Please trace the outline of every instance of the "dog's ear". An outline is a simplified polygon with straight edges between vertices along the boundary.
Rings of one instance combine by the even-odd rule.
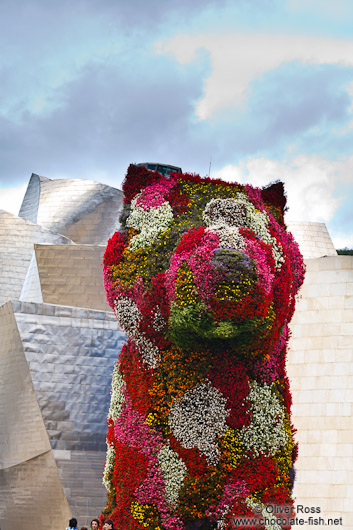
[[[287,201],[283,182],[277,181],[263,188],[261,192],[261,196],[267,210],[275,217],[276,221],[283,225],[284,225],[284,213],[287,211],[286,204]]]
[[[125,178],[122,187],[124,194],[124,203],[130,203],[132,199],[146,187],[159,179],[163,178],[163,176],[157,172],[153,171],[150,171],[146,168],[142,166],[138,166],[133,164],[130,164]]]

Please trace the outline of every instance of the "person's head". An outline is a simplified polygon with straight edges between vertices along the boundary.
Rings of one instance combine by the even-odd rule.
[[[104,526],[103,527],[104,530],[113,530],[113,521],[109,519],[108,518],[105,522]]]
[[[93,519],[90,524],[91,526],[91,530],[99,530],[99,520],[97,519]]]
[[[89,529],[85,526],[83,526],[83,528],[82,526],[80,530],[87,530]]]
[[[69,527],[76,528],[77,526],[77,519],[75,518],[71,518],[69,522]]]

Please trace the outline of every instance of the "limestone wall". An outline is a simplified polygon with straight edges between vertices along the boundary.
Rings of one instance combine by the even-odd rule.
[[[317,517],[338,519],[342,517],[342,529],[353,530],[353,405],[353,256],[334,256],[306,260],[307,270],[306,278],[291,326],[293,334],[290,344],[288,363],[288,369],[293,397],[293,422],[298,431],[296,438],[299,442],[299,458],[297,464],[297,478],[294,493],[297,499],[297,504],[321,509],[321,514],[308,514]],[[323,525],[315,527],[322,529]]]
[[[296,222],[292,221],[287,223],[288,229],[293,235],[295,239],[298,243],[304,258],[317,258],[323,256],[337,255],[335,248],[325,224],[316,222]]]

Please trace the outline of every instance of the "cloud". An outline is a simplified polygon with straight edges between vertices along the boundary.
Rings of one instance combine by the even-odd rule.
[[[73,177],[97,179],[104,174],[113,186],[120,185],[129,163],[154,160],[178,165],[182,164],[189,169],[189,163],[197,158],[206,143],[192,137],[190,126],[195,101],[201,94],[200,78],[205,74],[206,64],[199,64],[197,68],[190,66],[187,71],[181,70],[179,66],[163,57],[150,57],[147,63],[143,54],[134,57],[128,56],[120,61],[119,70],[113,65],[93,62],[81,69],[80,75],[60,88],[61,106],[42,116],[27,111],[22,112],[20,123],[0,117],[1,156],[2,160],[1,179],[3,183],[10,179],[19,181],[33,172],[53,178]]]
[[[62,105],[43,115],[26,111],[21,113],[20,123],[0,117],[0,154],[3,162],[0,180],[5,182],[9,179],[23,180],[33,172],[53,178],[88,178],[119,186],[130,162],[159,161],[179,165],[186,171],[193,171],[203,174],[207,173],[211,156],[213,168],[218,169],[228,163],[233,163],[245,156],[282,157],[290,144],[295,152],[329,151],[337,130],[350,121],[351,100],[345,89],[351,70],[339,66],[321,65],[307,66],[297,62],[284,65],[253,82],[247,107],[219,114],[212,119],[199,121],[194,119],[195,102],[202,96],[202,81],[209,73],[208,56],[201,53],[197,62],[182,67],[165,56],[146,56],[142,54],[128,55],[120,59],[119,66],[94,61],[82,68],[79,75],[58,89]],[[337,138],[350,148],[353,130],[349,130],[343,136],[340,131]]]
[[[287,220],[319,222],[331,223],[344,202],[353,192],[353,156],[349,157],[342,161],[329,161],[315,155],[307,156],[301,155],[284,161],[280,161],[263,158],[250,158],[237,166],[229,165],[214,173],[212,177],[243,183],[248,182],[256,186],[263,187],[276,180],[282,180],[285,184],[288,200],[287,204],[289,208],[287,215]]]
[[[274,131],[279,131],[291,134],[302,132],[318,125],[324,120],[326,128],[330,122],[341,122],[349,119],[349,115],[352,110],[352,89],[351,80],[353,76],[353,69],[339,65],[308,65],[298,61],[286,63],[278,68],[263,75],[261,79],[253,82],[249,91],[249,104],[256,115],[266,115],[269,119],[269,128]]]
[[[282,158],[287,151],[306,154],[315,153],[334,158],[337,152],[343,153],[350,152],[353,132],[349,125],[352,119],[351,108],[351,99],[347,91],[347,84],[353,74],[352,69],[336,65],[316,65],[310,66],[294,62],[282,66],[273,71],[266,73],[261,79],[252,82],[247,102],[242,109],[230,109],[219,111],[213,118],[196,122],[198,127],[205,126],[213,137],[213,160],[218,169],[227,163],[234,163],[244,157],[255,156]]]
[[[343,40],[303,35],[283,34],[236,33],[220,34],[198,34],[197,35],[179,34],[172,38],[156,43],[156,50],[162,54],[172,54],[180,64],[187,64],[195,60],[197,50],[204,49],[209,53],[212,69],[210,74],[205,82],[203,97],[198,101],[196,108],[196,116],[202,120],[212,117],[216,112],[227,107],[240,107],[246,104],[247,91],[252,80],[259,79],[265,73],[275,69],[284,63],[294,61],[318,65],[339,64],[347,66],[353,66],[353,40]]]
[[[353,232],[349,234],[345,234],[344,232],[340,231],[330,231],[330,234],[333,241],[336,249],[343,249],[347,248],[349,249],[353,249]]]
[[[18,215],[26,189],[27,189],[27,184],[21,185],[16,187],[6,188],[1,188],[0,201],[0,209],[7,211],[16,215]]]
[[[335,3],[330,0],[287,0],[287,7],[290,11],[299,12],[314,13],[318,16],[325,16],[341,19],[353,15],[353,6],[351,0],[335,0]]]

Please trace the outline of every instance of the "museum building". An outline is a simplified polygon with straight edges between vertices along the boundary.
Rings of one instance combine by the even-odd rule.
[[[18,216],[0,210],[0,530],[23,528],[27,530],[55,530],[66,527],[71,516],[77,517],[80,527],[99,515],[106,502],[106,493],[102,480],[106,448],[106,419],[109,407],[112,371],[125,337],[106,301],[102,280],[102,259],[108,238],[119,228],[119,214],[122,204],[122,191],[94,181],[78,179],[50,179],[32,174]],[[319,508],[322,518],[342,519],[344,529],[353,529],[353,368],[353,256],[338,256],[325,225],[321,223],[293,222],[287,225],[298,242],[307,267],[306,277],[290,327],[292,331],[287,368],[293,396],[293,423],[297,430],[296,439],[299,443],[299,456],[296,466],[295,503],[303,512],[310,507]]]

